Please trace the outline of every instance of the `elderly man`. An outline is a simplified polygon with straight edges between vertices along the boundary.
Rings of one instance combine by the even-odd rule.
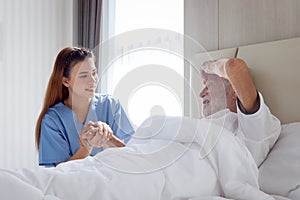
[[[227,128],[237,136],[248,149],[251,153],[257,165],[260,166],[266,157],[269,151],[277,140],[281,130],[280,121],[274,116],[272,114],[264,101],[262,94],[258,92],[252,80],[247,64],[242,59],[231,58],[233,59],[221,59],[213,61],[206,61],[201,67],[201,73],[204,85],[204,89],[200,92],[200,98],[202,98],[203,105],[202,109],[204,117],[211,119]]]

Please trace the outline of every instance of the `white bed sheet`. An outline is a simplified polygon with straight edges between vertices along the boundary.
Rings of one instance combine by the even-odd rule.
[[[291,123],[282,125],[282,131],[280,135],[278,140],[269,154],[267,158],[262,165],[259,170],[259,182],[262,190],[270,194],[280,195],[288,198],[292,200],[300,200],[300,122],[296,123]]]
[[[108,149],[96,155],[83,160],[64,163],[53,169],[46,169],[30,170],[26,169],[16,170],[0,170],[0,194],[6,199],[65,199],[79,200],[86,199],[169,199],[204,199],[209,200],[222,199],[219,195],[224,195],[228,198],[237,199],[247,199],[264,200],[273,198],[258,189],[258,170],[255,163],[248,150],[227,130],[208,121],[188,118],[153,118],[144,123],[142,127],[137,132],[131,143],[125,148],[118,148]]]

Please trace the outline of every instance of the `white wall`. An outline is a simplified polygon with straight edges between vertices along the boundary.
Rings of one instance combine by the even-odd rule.
[[[300,1],[298,0],[246,0],[227,0],[225,1],[219,0],[219,48],[221,49],[243,45],[259,43],[291,38],[300,36]]]
[[[211,0],[185,0],[184,17],[184,32],[187,38],[192,38],[193,43],[186,42],[185,47],[185,59],[191,59],[195,54],[203,52],[236,47],[244,45],[253,44],[297,37],[300,37],[300,0]],[[192,115],[192,111],[190,105],[192,98],[187,88],[185,88],[185,115]],[[191,72],[190,67],[187,63],[185,66],[185,77],[190,80]],[[200,91],[194,91],[199,94]],[[199,66],[194,67],[199,68]]]
[[[251,44],[291,38],[300,36],[300,0],[213,0],[185,0],[185,34],[191,37],[209,51],[234,47]]]
[[[0,0],[0,87],[0,168],[8,168],[33,167],[37,165],[37,153],[35,149],[35,124],[42,105],[47,83],[52,69],[55,57],[61,48],[72,45],[72,0]]]

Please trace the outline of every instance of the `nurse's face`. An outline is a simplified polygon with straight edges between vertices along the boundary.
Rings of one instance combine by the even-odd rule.
[[[64,83],[68,83],[66,84],[68,85],[64,84],[68,87],[69,91],[69,95],[72,95],[72,97],[79,97],[90,98],[94,96],[95,92],[98,82],[98,76],[94,61],[92,58],[89,58],[84,61],[78,63],[74,65],[71,71],[70,76],[69,78],[64,78]]]
[[[231,85],[227,84],[226,84],[224,79],[214,74],[207,74],[202,71],[201,75],[203,80],[204,86],[203,90],[201,91],[199,95],[202,100],[202,113],[205,117],[213,114],[219,111],[230,107],[233,102],[232,101],[229,94],[229,90],[232,89]]]

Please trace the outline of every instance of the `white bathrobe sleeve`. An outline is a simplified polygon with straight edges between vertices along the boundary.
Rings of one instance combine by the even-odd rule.
[[[219,183],[222,189],[223,196],[230,199],[251,200],[274,200],[273,198],[259,189],[258,178],[258,170],[256,165],[251,154],[248,150],[232,133],[228,132],[224,129],[216,144],[211,152],[208,156],[210,162],[215,169],[219,180]]]
[[[264,101],[263,97],[261,93],[259,93],[260,107],[256,113],[252,114],[244,114],[237,105],[238,125],[238,129],[236,135],[248,149],[251,153],[257,165],[260,166],[265,159],[271,149],[275,143],[281,131],[281,125],[279,120],[272,114],[267,106]]]

